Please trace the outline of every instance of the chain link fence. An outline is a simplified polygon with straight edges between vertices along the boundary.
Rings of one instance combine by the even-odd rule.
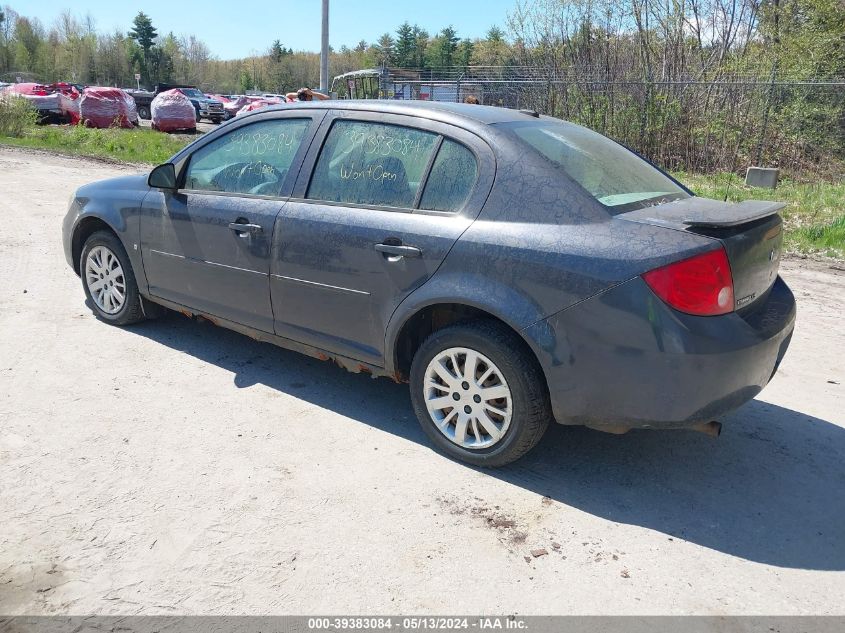
[[[775,70],[751,73],[721,73],[716,77],[686,77],[670,80],[609,76],[600,70],[590,72],[513,66],[456,68],[433,70],[384,68],[352,73],[336,78],[335,87],[341,97],[426,100],[460,102],[473,95],[482,104],[538,111],[590,127],[624,144],[667,169],[701,172],[740,171],[751,165],[775,166],[797,178],[842,177],[845,160],[845,80],[810,81],[778,76]]]

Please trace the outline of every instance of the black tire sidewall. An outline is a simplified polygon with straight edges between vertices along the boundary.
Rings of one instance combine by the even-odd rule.
[[[523,453],[510,457],[516,447],[522,443],[527,418],[533,408],[532,404],[535,399],[544,397],[545,383],[537,384],[541,377],[532,371],[525,372],[525,365],[533,363],[533,359],[526,358],[526,351],[513,341],[503,345],[494,343],[480,330],[471,323],[446,328],[431,335],[422,345],[413,359],[410,375],[411,398],[414,410],[425,432],[440,451],[454,458],[479,466],[496,466],[512,461]],[[502,373],[511,391],[512,405],[511,421],[503,440],[486,449],[469,450],[456,445],[440,432],[429,414],[424,400],[423,387],[426,369],[433,358],[442,351],[451,347],[465,347],[479,352],[490,359]]]
[[[85,295],[90,304],[92,310],[98,318],[111,324],[122,325],[137,320],[137,307],[140,302],[140,296],[132,267],[125,250],[119,239],[111,233],[100,231],[91,235],[84,244],[80,257],[80,275]],[[85,271],[85,265],[89,252],[97,246],[103,246],[109,249],[118,259],[123,270],[126,289],[125,301],[120,311],[114,314],[108,314],[101,310],[94,300],[88,287]]]

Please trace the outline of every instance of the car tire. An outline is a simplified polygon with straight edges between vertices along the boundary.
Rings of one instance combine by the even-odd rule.
[[[544,376],[536,359],[517,334],[503,324],[490,320],[480,320],[457,324],[436,331],[423,342],[413,359],[410,374],[410,387],[413,407],[423,429],[437,448],[448,456],[473,465],[485,467],[498,467],[517,460],[535,446],[547,428],[552,416],[548,392]],[[473,385],[464,379],[470,358],[474,358]],[[437,402],[448,402],[448,397],[457,401],[452,410],[450,402],[437,411]],[[449,382],[441,379],[440,368],[450,375]],[[488,400],[484,393],[508,396]],[[465,433],[458,431],[459,420],[469,420],[463,426]],[[432,388],[431,376],[440,385]],[[492,422],[494,433],[486,433]],[[457,358],[457,372],[452,361]]]
[[[137,108],[137,113],[140,118],[146,120],[150,120],[151,116],[149,108],[146,106],[141,106]]]
[[[218,125],[221,123],[221,118],[217,117],[211,119],[212,123]]]
[[[139,322],[145,319],[141,298],[129,258],[121,242],[113,233],[106,231],[94,232],[86,241],[81,252],[79,269],[85,295],[95,316],[111,324],[121,326]]]

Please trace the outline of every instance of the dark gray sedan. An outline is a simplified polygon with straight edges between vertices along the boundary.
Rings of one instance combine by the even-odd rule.
[[[168,308],[356,370],[409,382],[414,409],[428,436],[446,454],[477,465],[496,466],[515,460],[537,443],[550,420],[620,433],[631,428],[695,428],[713,433],[720,427],[714,420],[754,397],[772,377],[789,344],[795,318],[794,296],[777,273],[783,235],[778,203],[752,201],[733,205],[697,197],[681,184],[625,148],[585,128],[530,112],[457,104],[346,101],[288,105],[243,116],[198,139],[151,173],[84,185],[73,197],[63,227],[64,250],[97,317],[116,325],[131,324]]]

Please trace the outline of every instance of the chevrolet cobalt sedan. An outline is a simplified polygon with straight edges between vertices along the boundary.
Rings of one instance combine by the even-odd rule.
[[[449,456],[480,466],[499,466],[519,458],[539,441],[550,420],[618,433],[634,428],[693,428],[714,434],[720,427],[715,420],[753,398],[771,379],[789,344],[796,314],[794,297],[778,273],[782,233],[779,203],[752,201],[734,204],[701,198],[633,152],[586,128],[531,112],[461,104],[372,101],[298,103],[244,115],[199,138],[149,174],[117,178],[81,187],[72,198],[63,226],[64,250],[96,317],[115,325],[129,325],[169,308],[358,371],[409,382],[414,411],[434,445]]]

